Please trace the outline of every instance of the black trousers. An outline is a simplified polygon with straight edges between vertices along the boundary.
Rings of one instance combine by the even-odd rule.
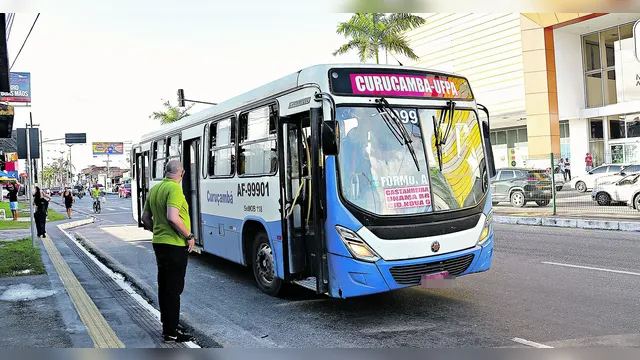
[[[34,218],[37,232],[37,236],[40,237],[44,236],[46,233],[45,224],[46,226],[46,212],[44,211],[39,210],[34,213]]]
[[[158,297],[161,316],[161,320],[163,327],[163,334],[169,335],[173,335],[178,328],[180,311],[180,296],[184,288],[185,278],[188,259],[188,248],[186,247],[162,244],[153,244],[158,270]]]

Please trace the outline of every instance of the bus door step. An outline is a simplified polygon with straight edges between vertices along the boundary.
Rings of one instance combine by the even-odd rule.
[[[294,280],[293,283],[294,283],[310,290],[316,291],[316,277],[309,277],[309,278],[298,280]]]

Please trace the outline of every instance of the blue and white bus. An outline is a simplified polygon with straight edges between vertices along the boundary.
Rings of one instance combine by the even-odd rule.
[[[491,267],[493,251],[492,206],[489,179],[496,173],[491,149],[488,110],[476,102],[466,77],[409,67],[357,64],[311,66],[146,134],[132,150],[132,181],[133,215],[138,222],[149,190],[163,178],[164,165],[171,158],[182,160],[186,171],[182,186],[190,207],[193,230],[199,251],[209,253],[252,268],[259,288],[268,294],[276,296],[285,284],[295,283],[332,297],[348,298],[426,284],[427,279],[449,278],[486,271]]]

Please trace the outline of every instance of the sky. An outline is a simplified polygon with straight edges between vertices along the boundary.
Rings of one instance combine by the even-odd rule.
[[[24,127],[32,111],[34,123],[39,124],[45,140],[65,137],[65,133],[87,132],[87,145],[75,145],[72,149],[72,161],[77,170],[92,165],[104,165],[105,156],[96,158],[92,156],[90,143],[100,141],[137,141],[142,134],[160,126],[158,122],[149,118],[151,112],[162,109],[162,98],[176,104],[177,88],[185,89],[185,98],[211,102],[221,102],[310,65],[323,63],[360,62],[356,53],[335,57],[331,54],[346,40],[335,32],[338,22],[347,20],[351,14],[343,13],[286,11],[266,13],[243,13],[236,7],[214,12],[208,2],[202,1],[201,6],[177,7],[178,2],[159,1],[157,7],[143,7],[148,1],[140,1],[137,10],[114,12],[84,4],[66,11],[43,12],[11,71],[31,73],[32,107],[17,108],[13,128]],[[13,61],[38,13],[17,13],[8,43],[9,61]],[[68,148],[61,142],[44,143],[45,165]],[[124,156],[111,157],[111,166],[125,167]],[[196,105],[190,113],[203,109],[207,105]],[[248,9],[253,2],[257,6],[258,1],[244,1]]]

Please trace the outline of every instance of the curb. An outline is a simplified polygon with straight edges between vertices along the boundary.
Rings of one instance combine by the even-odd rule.
[[[524,216],[494,216],[494,221],[499,224],[521,225],[572,228],[594,230],[625,231],[626,232],[640,232],[640,222],[631,222],[615,221],[560,218],[526,217]]]
[[[145,285],[143,281],[128,273],[118,262],[88,239],[76,233],[65,233],[71,238],[82,248],[96,259],[101,264],[106,268],[121,278],[135,293],[145,304],[140,304],[145,307],[153,309],[153,313],[157,313],[158,322],[160,320],[159,310],[154,307],[158,305],[153,299],[155,295],[152,289]],[[191,332],[196,338],[198,342],[191,342],[188,347],[195,348],[201,348],[200,344],[210,348],[222,348],[223,346],[215,340],[209,340],[210,337],[192,326],[191,321],[183,314],[181,314],[181,323],[185,325],[186,330]],[[57,225],[62,231],[95,222],[95,218],[93,218]]]

